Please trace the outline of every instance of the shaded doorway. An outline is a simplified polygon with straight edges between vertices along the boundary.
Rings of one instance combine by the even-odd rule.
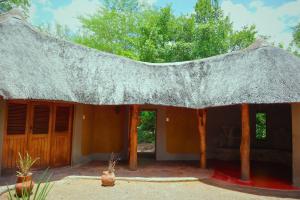
[[[291,114],[290,105],[286,104],[262,104],[258,105],[250,105],[250,177],[250,181],[246,183],[240,180],[241,175],[240,148],[241,139],[240,110],[239,106],[235,107],[214,108],[210,110],[210,117],[214,119],[213,123],[209,125],[210,129],[214,124],[219,124],[219,132],[215,129],[219,136],[209,133],[208,136],[209,143],[212,143],[213,139],[218,138],[215,151],[215,156],[210,157],[209,167],[214,168],[214,173],[213,177],[230,182],[247,185],[277,189],[293,189],[292,182],[292,147]]]
[[[138,157],[141,158],[154,158],[155,160],[156,154],[156,121],[157,115],[156,111],[150,110],[143,110],[139,112],[139,118],[140,120],[138,126],[138,145],[137,149]]]

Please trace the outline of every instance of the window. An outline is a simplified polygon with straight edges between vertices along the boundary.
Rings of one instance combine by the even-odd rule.
[[[26,120],[27,110],[27,106],[26,104],[22,104],[10,103],[8,104],[7,123],[7,134],[10,135],[25,134],[26,128]]]
[[[48,134],[49,128],[50,111],[50,107],[47,105],[36,105],[35,107],[34,105],[33,122],[33,126],[32,133],[35,134]]]
[[[70,107],[57,107],[56,112],[55,130],[57,132],[64,132],[69,130],[69,119],[70,111]]]
[[[260,112],[256,113],[256,139],[259,140],[265,140],[267,137],[267,114],[264,112]]]

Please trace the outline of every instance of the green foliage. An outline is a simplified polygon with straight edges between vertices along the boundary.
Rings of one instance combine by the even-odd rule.
[[[267,136],[267,123],[266,125],[267,118],[266,113],[257,113],[256,116],[256,139],[259,140],[265,140]]]
[[[74,37],[74,41],[81,44],[104,51],[119,55],[125,56],[133,59],[137,59],[136,50],[135,51],[136,36],[137,28],[136,30],[137,14],[134,12],[137,8],[137,1],[133,0],[115,0],[113,1],[105,1],[104,7],[95,14],[91,16],[82,16],[79,18],[83,26],[83,31]]]
[[[30,194],[25,190],[22,191],[22,195],[21,197],[17,197],[19,196],[13,194],[12,190],[8,188],[8,199],[11,200],[31,200],[29,199],[36,200],[44,200],[46,199],[54,184],[52,184],[49,182],[51,177],[48,172],[48,169],[46,169],[41,176],[36,187],[36,188],[33,189],[33,193],[31,194]]]
[[[142,111],[140,114],[140,123],[138,127],[138,143],[153,143],[155,142],[156,120],[156,112],[150,111]]]
[[[253,24],[252,26],[247,26],[243,27],[243,29],[239,31],[235,31],[232,36],[231,39],[231,46],[232,50],[239,50],[247,47],[251,44],[252,44],[255,39],[255,35],[257,34],[256,28]]]
[[[294,27],[293,32],[293,42],[299,49],[300,47],[300,22]]]
[[[81,16],[80,20],[83,27],[79,34],[75,34],[73,40],[78,43],[104,51],[128,57],[133,59],[150,62],[171,62],[191,60],[195,59],[208,57],[235,50],[245,48],[255,40],[256,32],[255,26],[246,27],[239,31],[233,31],[232,24],[228,16],[224,16],[217,0],[198,0],[195,6],[195,13],[191,15],[184,15],[176,16],[169,5],[160,9],[148,8],[141,8],[137,0],[116,0],[110,1],[106,0],[103,7],[95,14],[88,16]]]
[[[27,14],[28,12],[28,10],[30,6],[30,0],[0,0],[0,14],[4,12],[6,12],[10,10],[15,7],[21,7],[19,8],[23,9],[24,13]]]

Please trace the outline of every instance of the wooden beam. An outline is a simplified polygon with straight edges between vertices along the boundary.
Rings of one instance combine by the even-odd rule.
[[[207,111],[204,109],[199,109],[201,110],[197,110],[197,116],[198,126],[198,130],[200,142],[200,168],[205,169],[206,167],[206,121]]]
[[[242,104],[241,109],[241,118],[242,132],[240,149],[241,169],[241,179],[245,181],[248,181],[250,178],[250,129],[249,110],[249,105],[247,104]]]
[[[130,170],[136,170],[137,168],[137,142],[138,144],[137,137],[137,128],[139,120],[139,109],[138,105],[133,105],[132,107],[131,105],[130,130],[130,143],[129,162],[129,166]]]

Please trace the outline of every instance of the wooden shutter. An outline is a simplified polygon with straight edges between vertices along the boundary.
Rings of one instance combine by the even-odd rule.
[[[70,107],[62,107],[58,106],[56,110],[55,127],[55,132],[64,132],[69,130],[69,119],[70,111]]]
[[[50,111],[50,107],[47,105],[36,105],[34,106],[33,115],[33,126],[32,133],[35,134],[48,134],[49,130]]]
[[[23,104],[9,103],[8,106],[7,126],[7,134],[10,135],[25,134],[26,128],[26,123],[27,109],[27,105],[25,104]]]

